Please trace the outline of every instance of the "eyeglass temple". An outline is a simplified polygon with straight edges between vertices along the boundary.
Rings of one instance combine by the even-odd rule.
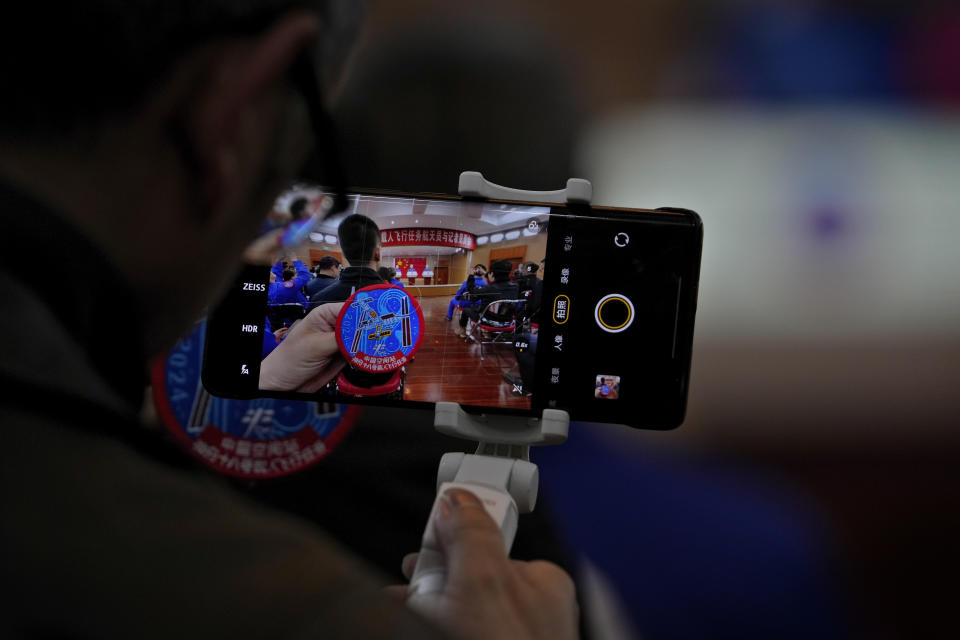
[[[324,218],[328,218],[348,208],[347,187],[347,180],[342,162],[341,149],[336,128],[332,118],[322,102],[319,86],[319,80],[313,60],[307,52],[303,52],[295,60],[291,70],[293,81],[306,102],[311,123],[314,130],[316,150],[324,165],[327,186],[333,193],[333,205],[325,213]]]

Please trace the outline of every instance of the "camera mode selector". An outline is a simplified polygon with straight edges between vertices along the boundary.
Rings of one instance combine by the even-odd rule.
[[[614,238],[614,244],[618,247],[623,248],[627,246],[630,242],[630,238],[628,234],[623,232],[618,232]]]
[[[600,299],[595,308],[595,320],[600,328],[609,333],[618,333],[626,330],[632,324],[635,314],[633,303],[626,296],[616,293],[606,295]]]

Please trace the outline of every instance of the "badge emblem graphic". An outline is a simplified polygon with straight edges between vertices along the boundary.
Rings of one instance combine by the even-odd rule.
[[[289,475],[313,465],[330,453],[350,430],[360,410],[357,406],[267,398],[244,400],[213,397],[201,384],[201,371],[204,346],[205,322],[200,322],[191,334],[179,342],[166,357],[155,361],[151,374],[154,400],[160,421],[187,450],[217,471],[237,477],[260,479]]]
[[[424,322],[422,311],[416,300],[405,289],[391,285],[384,284],[366,287],[357,291],[346,301],[339,315],[337,325],[337,338],[341,353],[352,366],[363,371],[378,373],[393,371],[408,363],[419,347],[422,338]]]

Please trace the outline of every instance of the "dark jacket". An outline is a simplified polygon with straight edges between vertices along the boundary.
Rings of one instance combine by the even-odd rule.
[[[481,276],[477,275],[472,275],[462,283],[460,287],[454,296],[454,299],[459,301],[462,300],[466,301],[463,296],[468,293],[472,283],[475,292],[477,288],[484,288],[487,284],[486,280]],[[479,303],[479,300],[475,300],[474,303]]]
[[[497,299],[519,299],[519,288],[516,282],[510,281],[496,281],[485,286],[477,286],[475,282],[468,281],[467,290],[470,296],[470,299],[479,300],[485,304]]]
[[[377,629],[390,629],[391,635],[431,635],[423,625],[398,607],[382,607],[379,587],[318,529],[243,498],[225,482],[193,464],[188,456],[170,444],[159,427],[145,428],[138,418],[145,389],[147,364],[135,297],[127,284],[86,239],[40,205],[0,185],[0,210],[10,242],[0,257],[0,295],[5,303],[0,318],[0,417],[4,438],[0,453],[0,544],[6,549],[0,574],[5,599],[0,634],[21,637],[175,637],[180,638],[345,636],[344,624],[375,616]],[[70,255],[71,286],[50,297],[45,281],[32,275],[38,246],[54,255]]]
[[[326,288],[336,282],[338,278],[324,274],[319,274],[308,282],[305,288],[306,297],[310,298]]]
[[[329,286],[310,298],[310,309],[325,303],[346,301],[357,289],[376,284],[386,284],[376,270],[364,267],[348,267],[341,270],[339,279],[336,283]]]
[[[468,299],[478,300],[481,304],[476,313],[482,312],[486,305],[496,300],[501,300],[505,299],[516,300],[520,298],[518,283],[510,281],[496,281],[486,286],[477,287],[474,282],[468,281]],[[487,312],[484,319],[500,322],[510,321],[516,314],[516,305],[501,305],[496,313]]]

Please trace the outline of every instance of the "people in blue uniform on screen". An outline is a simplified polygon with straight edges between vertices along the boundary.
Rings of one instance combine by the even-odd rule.
[[[462,284],[449,304],[446,316],[446,320],[452,320],[453,310],[458,307],[462,308],[472,306],[479,306],[480,300],[467,300],[464,295],[468,292],[470,282],[472,279],[474,288],[486,286],[487,282],[485,278],[487,271],[486,267],[482,264],[475,265],[471,274],[463,284]]]
[[[311,278],[311,274],[302,261],[292,257],[291,261],[277,261],[271,269],[270,283],[268,291],[268,305],[274,305],[298,303],[306,307],[308,302],[303,293],[303,288]]]

